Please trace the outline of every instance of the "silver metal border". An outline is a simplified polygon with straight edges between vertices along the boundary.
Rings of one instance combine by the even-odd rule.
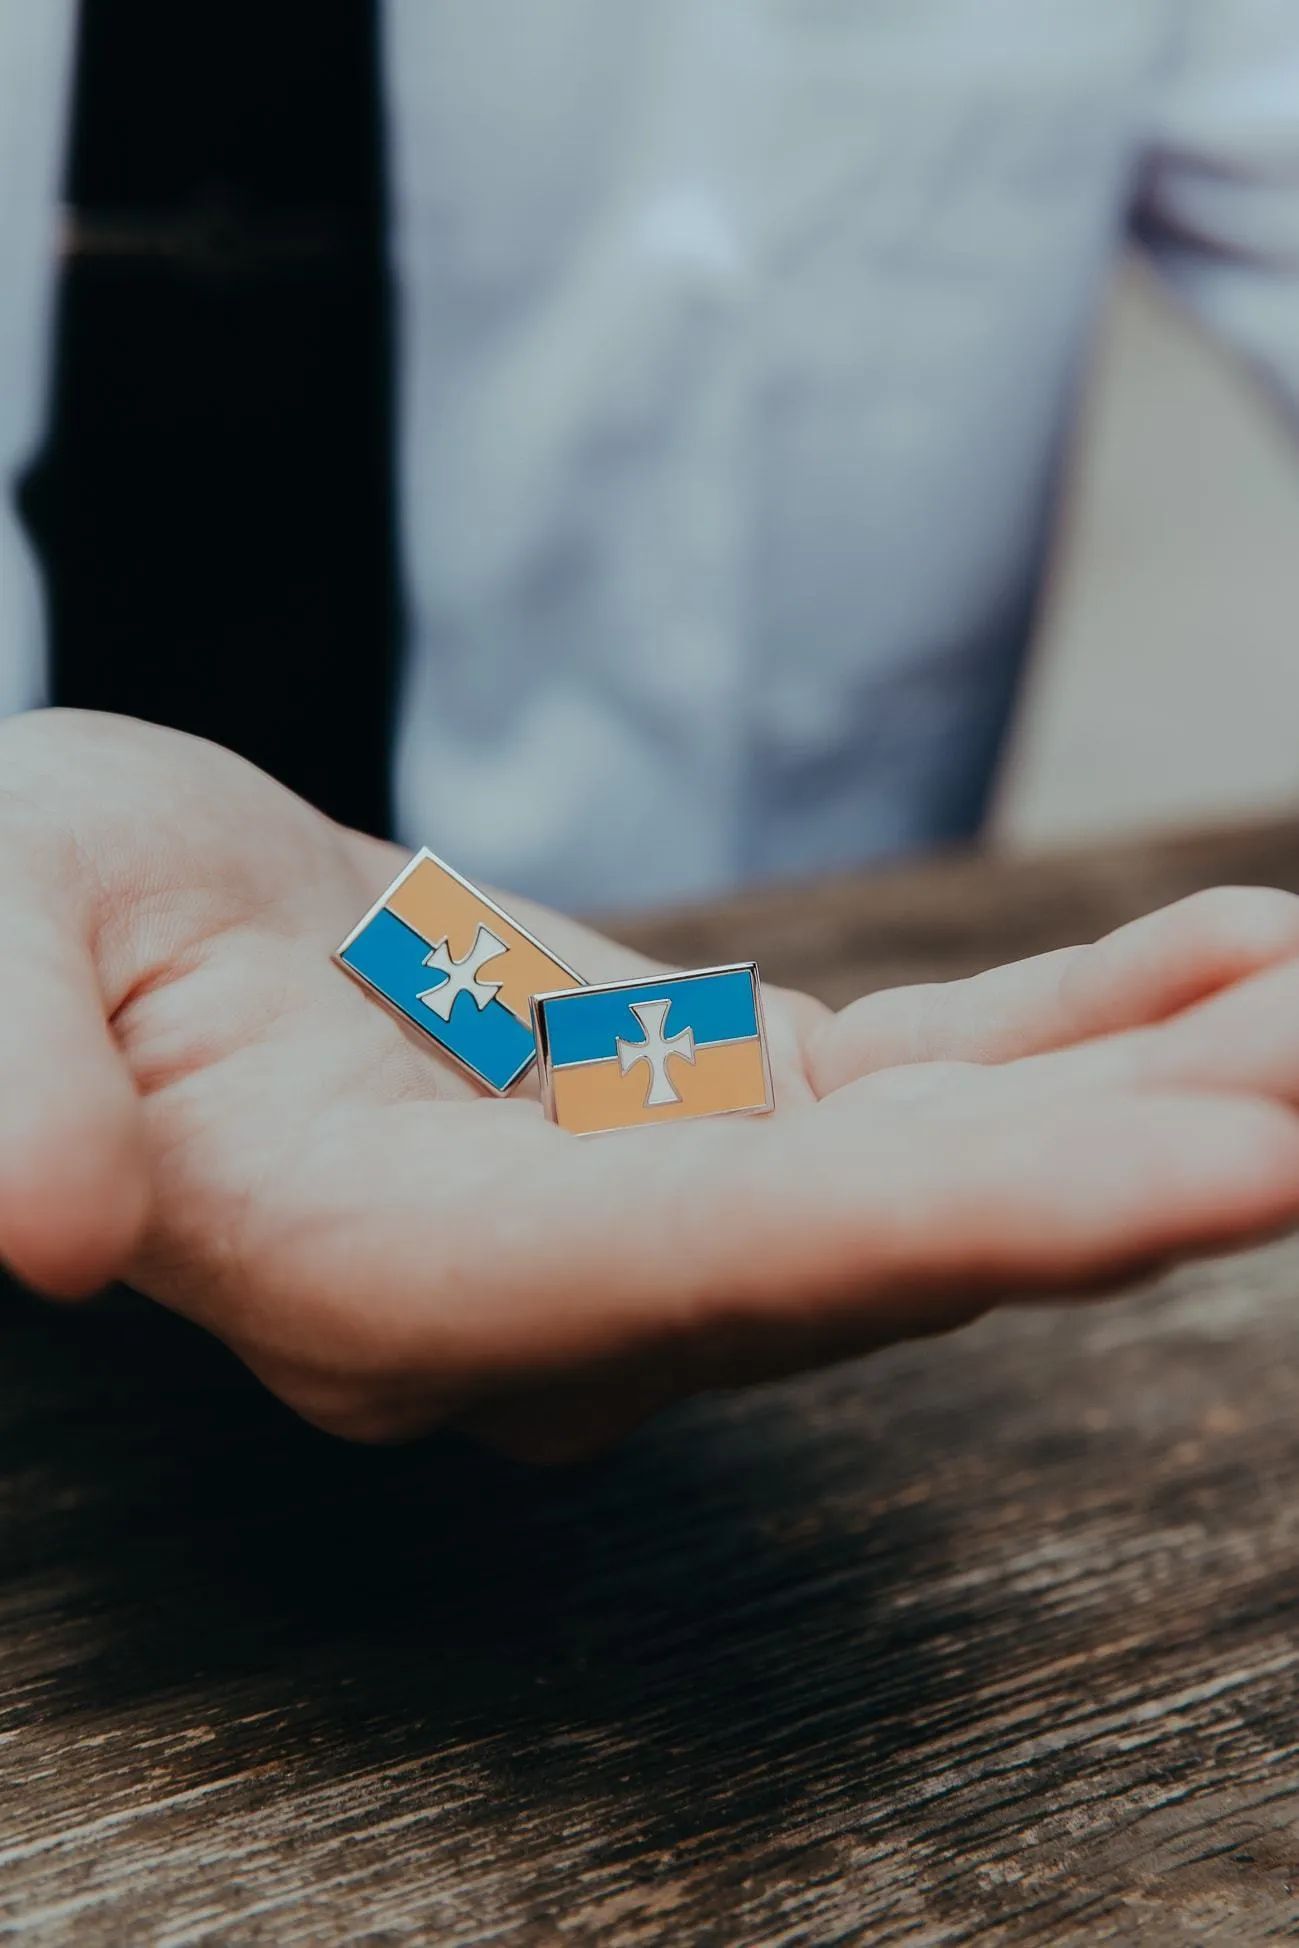
[[[497,1086],[398,1006],[366,976],[342,959],[347,951],[386,906],[393,893],[422,862],[430,860],[551,961],[570,975],[585,990],[584,978],[502,906],[428,848],[423,846],[416,852],[330,957],[355,983],[407,1029],[429,1043],[491,1095],[504,1098],[528,1073],[538,1059],[535,1043],[535,1007],[529,1006],[534,1019],[534,1051],[502,1088]],[[561,988],[550,993],[569,993],[575,990]]]
[[[743,972],[749,974],[752,985],[764,1079],[765,1105],[707,1112],[699,1116],[674,1120],[714,1120],[729,1116],[754,1116],[772,1113],[776,1107],[760,974],[754,960],[712,967],[674,971],[659,978],[643,975],[624,981],[584,985],[579,991],[584,995],[612,994],[657,985],[670,986],[683,981]],[[542,1104],[548,1120],[557,1124],[546,1008],[549,1003],[572,995],[579,990],[562,989],[531,996],[531,1010]],[[640,1123],[633,1125],[613,1125],[605,1129],[567,1133],[584,1137],[618,1133],[653,1126]]]

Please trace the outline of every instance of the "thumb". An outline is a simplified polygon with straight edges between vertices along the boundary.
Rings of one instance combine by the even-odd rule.
[[[144,1225],[148,1195],[142,1109],[108,1023],[94,962],[95,884],[72,839],[8,808],[0,818],[0,1262],[22,1281],[51,1296],[74,1297],[91,1293],[122,1271]]]

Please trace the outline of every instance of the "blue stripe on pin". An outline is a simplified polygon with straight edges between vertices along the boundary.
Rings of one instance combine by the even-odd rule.
[[[631,1011],[634,1003],[671,995],[673,1024],[689,1022],[697,1047],[758,1036],[753,975],[747,968],[689,978],[672,977],[668,985],[663,978],[638,985],[621,985],[613,992],[574,990],[571,1005],[568,997],[550,1002],[546,1009],[551,1067],[555,1068],[614,1057],[619,1037],[633,1043],[643,1038],[643,1028]]]
[[[494,1088],[504,1091],[526,1070],[534,1057],[533,1033],[494,997],[481,1010],[470,992],[458,994],[447,1023],[418,997],[443,984],[427,964],[429,942],[390,912],[382,909],[341,953],[340,959],[423,1032],[484,1077]]]

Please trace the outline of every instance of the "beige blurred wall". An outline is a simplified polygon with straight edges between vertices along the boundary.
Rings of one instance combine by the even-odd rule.
[[[1145,271],[1133,264],[1122,273],[1104,328],[1080,436],[1069,509],[1041,636],[994,822],[994,838],[1014,848],[1299,806],[1299,442],[1258,388],[1190,326]]]

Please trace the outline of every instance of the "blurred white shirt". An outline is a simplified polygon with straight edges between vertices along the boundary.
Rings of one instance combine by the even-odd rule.
[[[1290,399],[1299,401],[1299,5],[1293,0],[673,0],[386,0],[395,269],[399,294],[402,521],[410,637],[397,773],[405,837],[433,845],[469,872],[578,908],[705,893],[740,879],[852,862],[962,834],[979,819],[1032,617],[1061,446],[1082,355],[1117,243],[1132,226],[1186,298]],[[71,0],[0,0],[0,467],[10,480],[36,437]],[[40,681],[29,577],[7,509],[0,539],[0,706],[31,700]]]

